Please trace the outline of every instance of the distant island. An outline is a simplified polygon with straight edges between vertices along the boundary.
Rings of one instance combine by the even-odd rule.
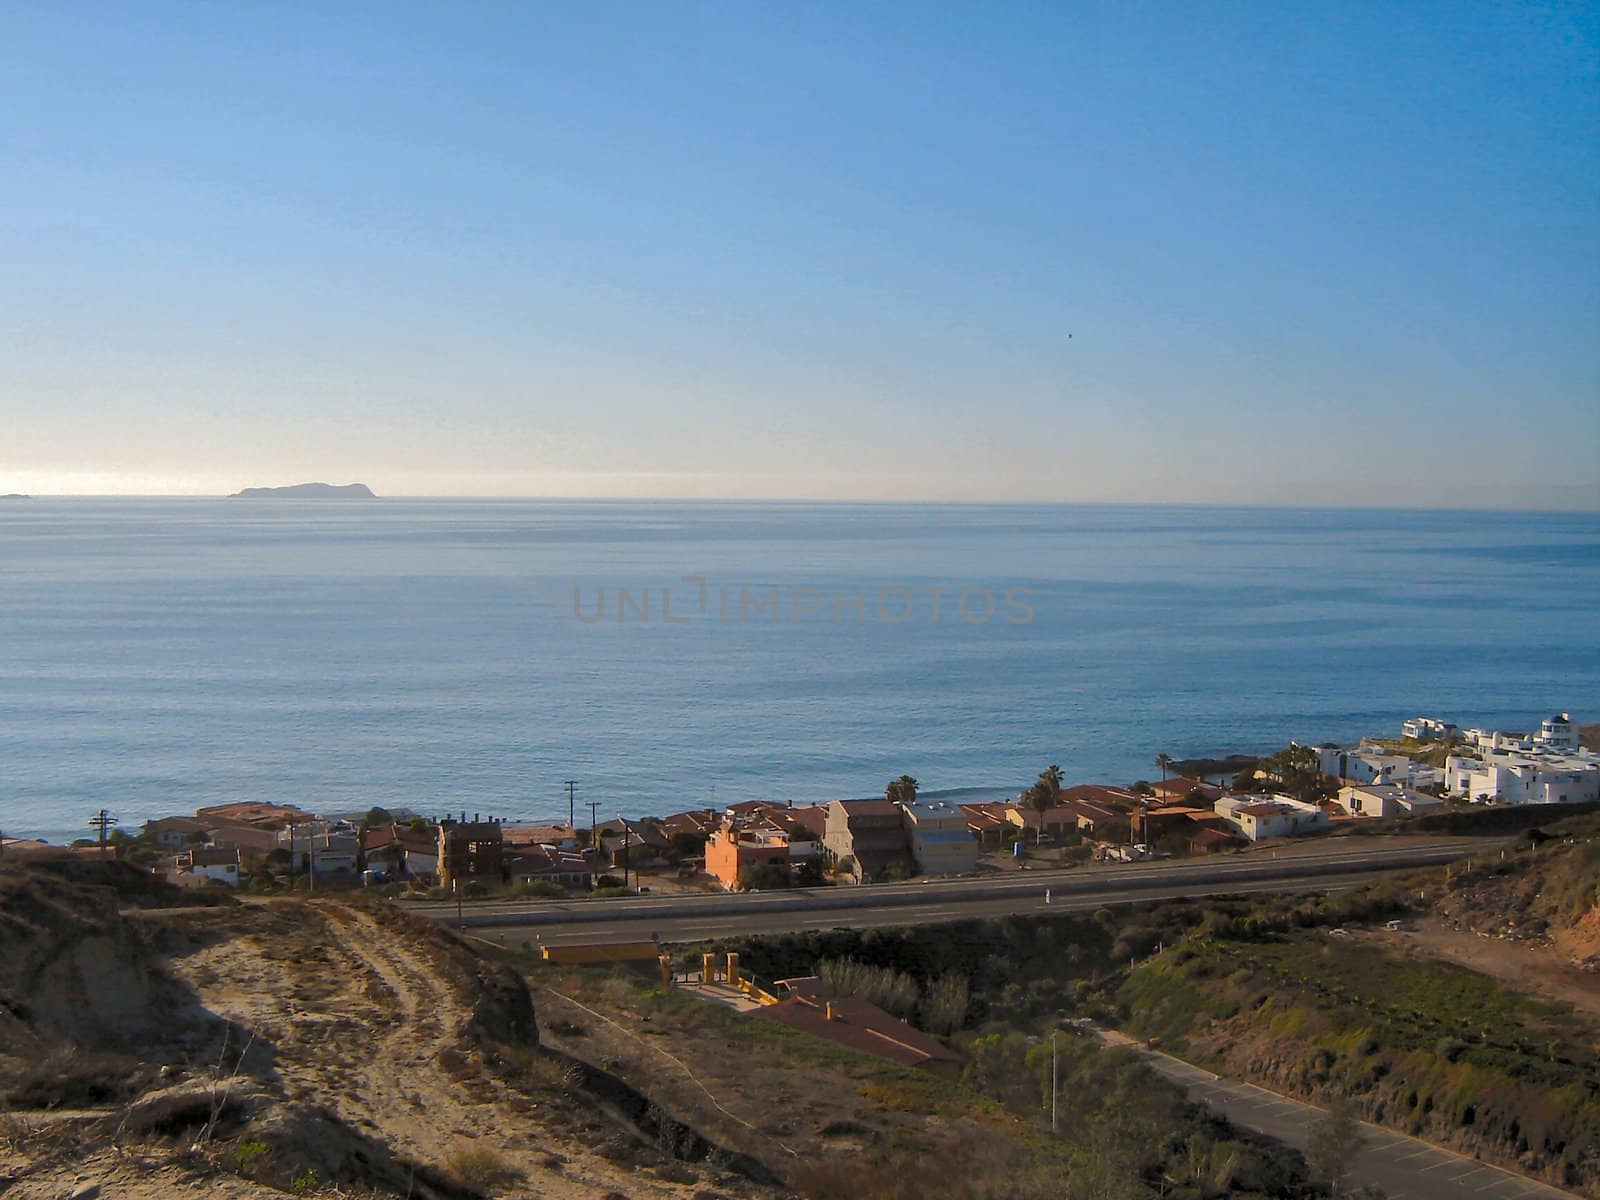
[[[0,495],[0,500],[27,500],[32,498],[25,494],[15,493],[10,494]]]
[[[230,498],[340,499],[376,499],[375,495],[368,486],[360,483],[341,486],[322,483],[307,483],[282,487],[256,487],[243,489]]]

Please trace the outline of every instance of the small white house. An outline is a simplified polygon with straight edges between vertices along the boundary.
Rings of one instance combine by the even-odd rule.
[[[1443,808],[1443,799],[1397,784],[1346,785],[1338,794],[1338,801],[1352,816],[1369,817],[1386,817],[1401,816]]]
[[[196,883],[205,880],[221,883],[231,887],[238,887],[241,881],[240,852],[236,849],[225,849],[213,847],[197,847],[176,856],[173,865],[174,881],[181,883]]]
[[[1266,796],[1229,796],[1216,802],[1215,811],[1248,840],[1255,841],[1306,834],[1325,830],[1329,824],[1328,814],[1320,808],[1281,794]]]
[[[1415,741],[1449,741],[1458,735],[1459,729],[1454,724],[1429,717],[1415,717],[1403,723],[1401,728],[1402,736]]]

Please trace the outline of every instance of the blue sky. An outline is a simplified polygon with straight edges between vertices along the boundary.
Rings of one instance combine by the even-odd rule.
[[[0,489],[50,493],[215,493],[261,483],[364,480],[384,494],[897,498],[1600,507],[1600,9],[1594,5],[1358,4],[861,5],[16,4],[0,3]]]

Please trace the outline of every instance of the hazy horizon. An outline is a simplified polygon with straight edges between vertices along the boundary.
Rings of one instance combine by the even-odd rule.
[[[1363,503],[1313,503],[1302,500],[1277,502],[1115,499],[1027,500],[968,498],[761,496],[696,495],[506,494],[422,494],[390,493],[374,487],[376,501],[427,502],[526,502],[620,504],[656,503],[820,506],[881,505],[978,507],[1215,509],[1264,510],[1330,510],[1419,512],[1555,514],[1600,513],[1600,503],[1542,506],[1533,504],[1490,506],[1479,504]],[[18,493],[32,500],[113,501],[206,500],[238,498],[231,492],[103,492],[99,493],[17,492],[0,490],[0,497]],[[368,499],[293,499],[289,501],[315,505],[332,503],[367,504]],[[303,480],[298,482],[334,482],[330,480]]]
[[[1423,3],[1402,10],[1082,6],[1061,12],[820,6],[799,11],[611,4],[583,11],[397,3],[374,13],[155,3],[132,7],[10,5],[0,48],[0,101],[12,119],[1,154],[0,493],[216,495],[275,482],[358,480],[389,496],[1129,503],[1594,510],[1600,495],[1600,9]]]

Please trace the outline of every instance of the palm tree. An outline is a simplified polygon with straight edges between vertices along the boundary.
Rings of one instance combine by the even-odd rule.
[[[1174,760],[1169,754],[1163,752],[1157,755],[1156,762],[1161,771],[1163,784],[1166,780],[1168,771],[1172,765]]]
[[[904,774],[890,782],[886,789],[886,799],[892,802],[909,804],[915,802],[919,788],[919,782],[908,774]]]
[[[1051,764],[1046,770],[1040,773],[1038,779],[1026,794],[1027,803],[1038,812],[1040,819],[1036,842],[1042,838],[1044,830],[1044,814],[1059,803],[1064,777],[1062,769],[1058,764]]]

